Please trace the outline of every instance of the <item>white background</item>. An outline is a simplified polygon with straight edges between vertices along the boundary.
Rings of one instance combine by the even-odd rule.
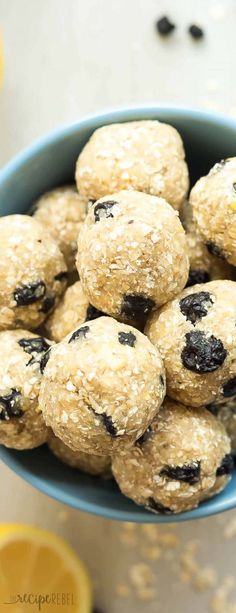
[[[5,50],[5,85],[0,94],[0,165],[37,137],[60,125],[78,120],[84,114],[107,107],[125,104],[168,102],[217,110],[236,115],[236,47],[235,43],[236,5],[235,0],[188,0],[169,1],[147,0],[0,0],[0,30],[3,34]],[[1,466],[0,521],[24,521],[51,528],[68,538],[86,562],[95,581],[96,604],[106,613],[152,613],[161,612],[190,613],[207,612],[213,591],[195,592],[193,587],[180,582],[165,552],[153,566],[158,597],[152,602],[142,603],[133,593],[126,599],[118,598],[115,593],[118,582],[127,578],[131,563],[144,561],[138,548],[122,544],[122,527],[118,524],[67,509],[30,488],[5,467]],[[219,585],[228,575],[234,575],[236,537],[226,541],[224,534],[225,528],[235,515],[231,512],[219,517],[181,525],[174,529],[180,540],[178,552],[194,539],[198,541],[199,550],[197,557],[200,563],[216,567]],[[168,40],[160,40],[154,28],[155,20],[166,12],[179,27]],[[197,22],[205,28],[206,36],[203,41],[195,42],[185,33],[190,22]],[[218,613],[235,613],[236,608],[223,607]],[[140,543],[145,541],[140,528]],[[231,599],[236,601],[236,596],[232,591]]]

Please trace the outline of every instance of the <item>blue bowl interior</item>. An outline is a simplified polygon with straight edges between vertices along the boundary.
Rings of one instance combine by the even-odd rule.
[[[24,213],[28,211],[35,199],[50,188],[73,181],[76,160],[85,143],[96,128],[109,123],[142,119],[159,119],[175,126],[182,135],[186,151],[186,155],[190,170],[191,183],[207,172],[212,165],[221,159],[235,155],[236,143],[236,122],[223,117],[185,109],[157,108],[137,108],[109,112],[88,118],[75,125],[59,130],[39,141],[20,154],[0,172],[0,214]],[[17,452],[0,446],[0,456],[5,463],[24,479],[44,493],[78,509],[119,520],[154,523],[167,523],[173,521],[181,521],[203,517],[232,508],[236,505],[236,471],[226,489],[218,496],[201,504],[198,509],[177,515],[169,516],[154,515],[139,507],[123,496],[114,481],[98,479],[72,470],[60,463],[48,450],[46,446],[30,451]]]

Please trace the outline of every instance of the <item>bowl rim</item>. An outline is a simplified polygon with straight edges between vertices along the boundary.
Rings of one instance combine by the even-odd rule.
[[[125,105],[105,108],[83,116],[75,122],[66,124],[47,133],[43,136],[35,140],[29,145],[21,150],[0,169],[0,188],[17,172],[29,163],[31,159],[36,157],[48,147],[70,137],[84,128],[94,130],[98,127],[97,122],[106,124],[124,121],[134,121],[140,119],[139,114],[147,113],[151,119],[158,114],[172,114],[172,118],[199,121],[212,126],[217,125],[227,129],[236,129],[236,118],[228,116],[222,113],[207,111],[203,109],[166,103],[157,104],[153,103],[134,105]],[[62,490],[56,485],[47,482],[22,466],[17,458],[10,454],[11,450],[0,445],[0,457],[8,467],[29,484],[47,496],[76,509],[113,520],[126,521],[141,523],[164,523],[181,522],[205,517],[229,510],[236,506],[236,494],[230,493],[227,498],[217,497],[217,504],[215,497],[201,504],[198,508],[182,513],[169,516],[148,513],[140,509],[133,514],[132,511],[125,511],[103,507],[99,502],[91,502],[75,498],[69,493]],[[168,116],[163,120],[168,122]]]
[[[171,515],[165,515],[149,513],[141,506],[135,504],[135,515],[132,510],[126,511],[105,507],[98,502],[90,502],[74,496],[68,492],[65,493],[58,485],[50,484],[42,477],[36,475],[23,467],[18,459],[20,454],[25,452],[19,451],[16,457],[10,454],[12,450],[0,445],[0,457],[7,466],[18,476],[35,489],[59,502],[82,512],[85,512],[108,519],[118,521],[123,521],[135,523],[177,523],[199,519],[231,510],[236,507],[236,493],[229,496],[226,500],[217,495],[203,502],[197,507],[189,511],[184,512]]]
[[[141,112],[146,112],[151,114],[170,112],[176,115],[176,118],[186,118],[194,120],[200,120],[206,123],[214,125],[215,123],[219,124],[223,127],[236,129],[236,118],[225,115],[227,114],[208,111],[203,109],[178,105],[164,104],[156,105],[151,103],[146,105],[145,104],[109,107],[99,111],[87,114],[76,121],[55,129],[36,139],[29,145],[20,150],[16,155],[0,168],[0,183],[7,181],[9,177],[21,167],[28,163],[31,158],[36,156],[47,147],[53,143],[55,144],[63,138],[70,137],[76,130],[88,127],[96,129],[96,122],[103,120],[109,123],[111,118],[113,124],[117,116],[117,121],[121,121],[119,117],[124,115],[124,121],[129,121],[129,115],[137,115],[136,119],[130,119],[130,121],[138,120],[138,114]]]

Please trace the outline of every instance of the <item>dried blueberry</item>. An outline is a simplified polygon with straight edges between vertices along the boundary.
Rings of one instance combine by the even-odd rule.
[[[212,241],[208,241],[207,243],[206,241],[206,246],[210,254],[215,256],[219,258],[224,260],[225,258],[225,254],[224,256],[223,250],[214,243]]]
[[[113,218],[114,216],[112,212],[112,208],[117,204],[117,202],[113,200],[109,200],[99,203],[94,207],[94,211],[95,223],[103,219],[109,218]]]
[[[223,386],[223,393],[224,397],[234,397],[232,396],[236,395],[236,376],[234,376],[234,377],[227,381]]]
[[[23,416],[23,412],[20,407],[20,400],[21,396],[20,392],[13,388],[10,394],[2,396],[0,396],[0,420],[4,421],[8,421],[12,418]]]
[[[213,403],[210,403],[206,405],[206,409],[210,411],[213,415],[217,417],[217,416],[219,412],[219,407],[220,409],[219,405],[217,405]]]
[[[26,353],[31,354],[36,353],[40,353],[44,352],[48,350],[50,346],[47,342],[43,337],[38,337],[34,338],[23,338],[18,341],[18,343],[23,349]]]
[[[145,505],[148,510],[149,510],[163,514],[172,514],[173,512],[170,508],[165,506],[161,503],[156,500],[152,497],[149,497],[148,500],[147,504]]]
[[[163,17],[159,19],[156,23],[157,32],[163,36],[166,36],[170,34],[175,28],[175,25],[171,22],[167,16],[163,16]]]
[[[119,332],[118,335],[118,339],[119,343],[123,345],[127,345],[131,347],[134,347],[136,343],[136,336],[131,332]]]
[[[200,461],[193,461],[192,463],[181,465],[183,466],[172,466],[166,465],[160,472],[160,476],[166,476],[171,479],[185,482],[191,485],[198,482],[200,478]]]
[[[54,307],[55,303],[55,296],[51,295],[52,296],[47,296],[44,300],[40,309],[39,308],[40,312],[47,313]]]
[[[27,284],[23,284],[15,289],[13,293],[14,299],[18,306],[26,306],[34,303],[40,300],[44,297],[46,290],[46,284],[42,281],[37,281]]]
[[[136,440],[135,445],[141,446],[148,440],[152,433],[152,428],[150,425],[143,434]]]
[[[48,362],[51,354],[51,348],[49,348],[43,356],[40,361],[40,370],[42,375]]]
[[[226,454],[223,459],[220,465],[217,469],[216,474],[216,476],[219,476],[228,475],[232,473],[234,465],[234,461],[232,455],[230,454]]]
[[[190,268],[188,280],[186,286],[186,287],[190,287],[196,285],[194,284],[206,283],[210,281],[210,276],[206,271],[195,269],[197,270],[191,270]]]
[[[67,280],[68,276],[68,272],[66,271],[61,271],[61,272],[57,274],[54,276],[54,280],[62,282],[61,281]]]
[[[192,24],[191,26],[190,24],[188,31],[191,36],[195,39],[198,40],[204,37],[204,32],[202,28],[194,24]]]
[[[212,298],[208,292],[202,291],[195,293],[191,294],[181,299],[179,303],[180,308],[181,312],[186,318],[189,321],[194,325],[200,320],[208,314],[208,309],[212,306],[213,302]]]
[[[96,319],[102,316],[104,316],[104,313],[96,308],[92,305],[90,303],[87,309],[86,317],[85,321],[88,321]]]
[[[208,336],[202,331],[193,331],[185,335],[186,340],[186,344],[181,353],[181,359],[184,366],[189,370],[198,373],[207,373],[215,371],[222,365],[227,356],[227,352],[225,349],[221,340],[212,335]]]
[[[150,298],[144,295],[140,294],[127,294],[123,296],[123,300],[121,308],[121,314],[129,319],[136,320],[142,320],[147,318],[149,314],[155,306],[155,302]]]
[[[90,329],[89,326],[84,326],[80,328],[73,333],[68,342],[69,343],[76,341],[82,338],[86,338],[86,336]]]
[[[103,413],[101,414],[102,422],[108,434],[112,436],[112,437],[116,437],[117,435],[117,429],[112,420],[112,417],[106,414],[107,413]]]

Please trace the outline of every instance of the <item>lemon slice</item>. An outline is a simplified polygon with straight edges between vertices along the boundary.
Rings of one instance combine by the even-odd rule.
[[[68,546],[64,540],[50,532],[26,525],[10,524],[0,524],[0,612],[9,613],[67,613],[91,613],[92,605],[92,591],[89,577],[83,564],[72,549]]]
[[[3,64],[4,66],[3,57],[3,46],[1,36],[0,34],[0,86],[1,86],[3,79]]]

